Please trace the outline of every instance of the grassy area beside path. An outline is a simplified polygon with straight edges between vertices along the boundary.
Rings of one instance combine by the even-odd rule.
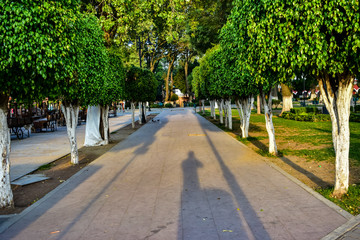
[[[302,122],[285,119],[275,116],[273,118],[277,147],[278,145],[279,156],[275,157],[268,154],[268,136],[265,125],[265,118],[263,114],[252,113],[250,121],[249,133],[249,137],[245,139],[241,138],[240,121],[237,110],[233,108],[233,131],[229,130],[219,123],[219,112],[217,111],[217,120],[210,119],[210,111],[206,111],[204,116],[219,127],[252,149],[265,157],[282,168],[286,171],[334,202],[349,212],[355,215],[360,213],[360,181],[360,123],[354,122],[350,122],[351,139],[350,140],[350,182],[351,186],[348,194],[342,199],[334,199],[331,197],[332,187],[334,183],[335,169],[334,165],[335,155],[332,144],[331,122]]]

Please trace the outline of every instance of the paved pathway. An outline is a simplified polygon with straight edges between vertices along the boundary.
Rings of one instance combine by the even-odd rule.
[[[50,132],[32,133],[30,138],[25,138],[21,140],[12,139],[11,144],[11,152],[10,156],[11,166],[11,179],[12,181],[21,177],[35,170],[39,167],[70,153],[70,148],[67,134],[66,127],[58,127],[58,130],[54,132]],[[131,123],[131,113],[125,113],[109,119],[110,131],[111,132],[115,131]],[[85,126],[84,124],[77,127],[76,131],[77,137],[78,148],[83,146],[85,138]]]
[[[20,215],[10,219],[12,225],[0,235],[0,239],[182,239],[319,239],[348,221],[341,212],[333,209],[263,161],[261,157],[239,143],[204,119],[189,110],[176,109],[164,111],[156,117],[160,122],[150,122],[63,184],[48,196],[33,205]]]

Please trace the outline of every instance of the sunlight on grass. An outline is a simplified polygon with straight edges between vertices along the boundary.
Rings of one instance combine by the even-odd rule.
[[[323,195],[326,198],[330,200],[347,211],[353,215],[356,215],[360,213],[360,186],[356,185],[351,185],[353,186],[349,186],[349,189],[347,194],[340,199],[339,199],[332,197],[333,188],[320,189],[316,189],[316,191]]]

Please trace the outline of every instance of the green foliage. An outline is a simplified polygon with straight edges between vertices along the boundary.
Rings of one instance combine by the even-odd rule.
[[[164,107],[167,108],[173,108],[173,105],[170,103],[166,103]]]
[[[276,108],[278,108],[279,104],[280,106],[281,100],[274,99],[273,98],[272,103],[275,107]]]
[[[142,69],[134,66],[132,66],[127,69],[126,75],[125,86],[125,93],[126,99],[135,102],[140,102],[153,101],[156,99],[156,95],[158,84],[158,82],[155,77],[153,73],[146,69]]]
[[[163,104],[156,104],[152,103],[151,105],[150,103],[150,108],[163,108],[164,107]]]
[[[175,75],[174,76],[174,84],[175,88],[178,88],[182,93],[186,93],[186,84],[185,71],[183,67],[179,67]]]
[[[306,121],[315,122],[330,121],[330,115],[326,114],[321,114],[321,111],[316,107],[301,107],[299,108],[293,108],[289,111],[291,112],[286,112],[282,113],[281,117],[285,119],[288,119],[298,121]]]
[[[70,30],[76,19],[76,6],[78,1],[72,0],[44,1],[40,2],[29,0],[22,0],[16,1],[4,0],[0,2],[0,37],[1,41],[0,56],[0,80],[1,90],[0,94],[10,94],[14,98],[31,100],[49,96],[49,89],[53,89],[55,81],[62,80],[73,72],[73,65],[68,64],[70,53],[72,49],[75,32]]]
[[[212,98],[212,97],[209,92],[209,80],[213,71],[212,67],[209,65],[209,61],[212,56],[213,52],[219,47],[217,46],[214,47],[210,49],[209,49],[200,61],[200,66],[194,68],[193,73],[193,78],[192,83],[194,91],[196,98],[203,99],[207,98],[208,97]]]
[[[300,112],[302,113],[284,112],[281,116],[282,118],[287,119],[298,121],[306,121],[317,122],[326,121],[330,121],[330,115],[326,114],[317,114],[313,112],[312,113]]]
[[[106,75],[105,81],[103,86],[101,89],[101,95],[98,100],[100,104],[105,105],[110,105],[114,101],[124,99],[125,72],[125,68],[123,66],[120,54],[118,53],[118,49],[114,48],[110,48],[107,53],[109,60],[109,66],[105,69],[107,70]]]
[[[360,7],[358,1],[323,1],[319,0],[300,2],[289,2],[284,0],[276,1],[261,1],[255,3],[251,0],[244,1],[236,0],[234,6],[233,19],[238,19],[241,32],[240,38],[247,37],[244,47],[249,49],[249,53],[257,53],[256,57],[248,60],[259,65],[251,64],[251,72],[262,72],[267,69],[278,72],[279,77],[283,80],[291,78],[298,72],[310,73],[316,77],[321,76],[325,73],[337,78],[341,78],[340,74],[357,75],[359,70],[360,56]]]
[[[297,114],[308,113],[320,113],[320,110],[316,107],[302,107],[298,108],[294,108],[290,109],[290,112],[293,113]]]
[[[179,98],[177,94],[173,94],[170,99],[170,101],[177,101]]]
[[[215,45],[219,43],[219,33],[221,28],[226,22],[227,17],[231,11],[232,5],[233,0],[223,0],[217,1],[203,0],[193,1],[192,8],[189,9],[188,19],[191,39],[191,43],[200,53],[204,54],[207,50],[211,48]]]
[[[351,106],[351,111],[354,112],[354,110],[355,110],[355,112],[360,112],[360,105],[356,105],[356,106]],[[355,108],[355,109],[354,108]]]
[[[360,114],[358,113],[350,113],[350,122],[360,122]]]
[[[72,66],[73,72],[69,72],[69,77],[61,80],[57,82],[56,94],[59,94],[64,102],[68,102],[89,105],[96,105],[102,93],[101,92],[107,77],[106,73],[109,65],[109,60],[103,38],[103,33],[97,19],[93,16],[86,14],[78,14],[74,27],[70,30],[75,31],[76,35],[72,42],[71,51],[71,56],[66,63]]]

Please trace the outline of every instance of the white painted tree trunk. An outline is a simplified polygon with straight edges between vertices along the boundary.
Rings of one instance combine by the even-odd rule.
[[[265,119],[266,127],[268,133],[269,141],[269,152],[270,154],[277,155],[277,147],[275,137],[275,131],[272,119],[272,100],[271,91],[269,91],[268,94],[268,102],[266,102],[265,94],[262,91],[261,96],[261,98],[262,104],[264,108]]]
[[[9,130],[7,122],[7,101],[8,97],[6,97],[6,104],[1,104],[4,106],[0,106],[0,154],[1,158],[0,165],[1,166],[0,173],[0,208],[13,207],[13,194],[11,189],[10,176],[10,162],[9,158],[10,152],[10,140],[11,142]]]
[[[99,105],[95,106],[88,106],[87,115],[86,125],[84,146],[96,146],[103,145],[104,143],[99,130],[100,120],[100,114],[101,110]]]
[[[201,100],[202,106],[202,111],[204,115],[205,113],[205,105],[204,107],[205,103],[205,100]]]
[[[147,109],[147,105],[148,104],[144,103],[144,113],[146,119]]]
[[[138,103],[139,109],[139,124],[142,124],[142,102],[140,102]]]
[[[223,124],[224,123],[223,119],[222,100],[221,101],[217,101],[219,109],[219,115],[220,123]]]
[[[68,105],[64,103],[64,104],[61,105],[64,116],[66,121],[67,131],[68,136],[71,150],[71,163],[73,164],[77,164],[79,163],[78,156],[78,152],[76,134],[76,129],[78,122],[79,106],[70,104]]]
[[[291,108],[293,108],[292,96],[283,96],[283,103],[282,110],[281,114],[282,113],[286,111],[290,111]]]
[[[349,118],[350,114],[350,103],[352,96],[354,77],[350,75],[346,75],[338,76],[337,87],[332,87],[335,83],[331,83],[332,79],[325,73],[323,78],[319,78],[319,84],[322,96],[326,107],[331,117],[332,125],[332,131],[333,143],[335,151],[335,185],[333,195],[340,198],[343,195],[347,193],[349,181],[349,160],[350,138]]]
[[[104,145],[110,144],[109,143],[109,120],[108,116],[109,110],[109,105],[104,105],[106,106],[101,106],[101,109],[104,132]]]
[[[251,96],[247,98],[243,98],[240,100],[236,101],[237,110],[238,110],[240,118],[240,128],[242,132],[242,138],[247,138],[248,136],[249,125],[251,113],[251,108],[253,104],[254,100],[255,99]]]
[[[131,103],[132,118],[132,128],[135,128],[135,104],[132,100],[131,102],[130,105]]]
[[[211,112],[211,116],[214,117],[212,118],[216,120],[215,105],[215,100],[211,100],[210,102]]]
[[[240,104],[240,100],[236,100],[235,102],[239,116],[240,120],[240,128],[242,131],[242,138],[244,134],[243,133],[244,116],[243,107],[241,103]]]
[[[261,99],[260,95],[257,95],[257,114],[261,114]]]
[[[231,99],[227,99],[229,100],[226,100],[227,113],[228,123],[228,127],[231,131],[232,129],[232,116],[231,103]]]
[[[225,123],[224,125],[227,129],[228,125],[228,110],[227,106],[226,101],[222,100],[224,115],[224,119]]]
[[[213,109],[214,119],[216,120],[217,119],[216,114],[216,107],[215,109],[216,105],[216,100],[213,100]]]

